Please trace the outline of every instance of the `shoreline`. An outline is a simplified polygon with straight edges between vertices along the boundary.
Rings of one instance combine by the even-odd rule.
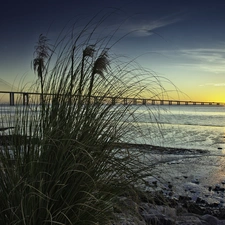
[[[201,215],[205,214],[209,214],[220,219],[225,219],[225,170],[224,157],[206,154],[193,154],[193,157],[189,157],[189,153],[177,156],[175,153],[171,156],[170,152],[162,157],[172,159],[158,165],[153,170],[154,177],[152,177],[148,180],[149,190],[162,193],[168,201],[174,202],[181,204],[189,213],[193,213]]]
[[[177,148],[157,146],[146,144],[118,143],[114,146],[128,149],[144,151],[145,154],[149,154],[151,159],[150,166],[154,165],[153,174],[155,174],[146,181],[146,191],[151,192],[156,194],[156,199],[159,192],[168,202],[171,207],[180,205],[190,213],[194,213],[200,215],[209,214],[220,219],[225,219],[225,173],[223,174],[223,170],[225,171],[225,164],[219,161],[220,158],[225,159],[222,155],[211,155],[209,150]]]
[[[113,145],[114,147],[130,149],[137,150],[145,151],[146,153],[157,154],[161,153],[162,154],[194,154],[196,153],[201,154],[205,154],[211,152],[208,150],[183,148],[179,148],[171,147],[161,146],[146,144],[130,143],[122,142],[120,143],[113,143]],[[0,134],[0,145],[7,144],[9,144],[9,142],[17,139],[24,140],[27,138],[31,138],[32,137],[22,135],[4,134]],[[4,129],[9,129],[7,128],[6,128]],[[1,127],[0,130],[1,132]]]
[[[123,142],[125,143],[114,143],[114,146],[117,147],[129,149],[136,149],[144,151],[152,151],[148,153],[157,154],[157,153],[174,154],[179,154],[183,153],[184,154],[195,154],[193,153],[205,154],[211,152],[208,150],[196,149],[182,148],[178,148],[162,146],[159,146],[147,144],[127,143]]]
[[[149,162],[150,166],[154,165],[153,174],[155,174],[146,181],[146,191],[148,192],[159,193],[171,204],[182,205],[189,213],[193,213],[201,215],[209,214],[220,219],[225,219],[225,172],[225,158],[220,155],[211,155],[209,150],[177,148],[157,146],[146,144],[122,143],[116,143],[115,147],[144,151],[145,154],[149,154],[151,162]],[[224,163],[219,161],[224,158]]]

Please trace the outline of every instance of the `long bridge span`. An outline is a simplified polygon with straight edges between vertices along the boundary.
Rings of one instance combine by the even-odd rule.
[[[210,105],[225,106],[225,102],[211,102],[187,100],[164,99],[144,98],[136,98],[112,96],[105,96],[104,98],[101,96],[91,96],[93,104],[94,103],[98,101],[98,100],[103,98],[103,102],[114,105],[117,104],[121,104],[128,105],[126,104],[139,105]],[[40,105],[41,103],[41,93],[27,92],[18,92],[4,91],[0,91],[0,104],[6,104],[12,106],[16,105],[17,104],[27,105],[37,103],[38,100]],[[55,94],[43,94],[46,96],[52,96]],[[17,100],[20,99],[19,101]]]

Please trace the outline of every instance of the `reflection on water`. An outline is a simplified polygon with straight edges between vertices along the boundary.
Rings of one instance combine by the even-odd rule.
[[[133,142],[144,143],[168,147],[182,148],[199,149],[215,151],[225,146],[225,107],[219,106],[195,106],[191,105],[185,106],[168,106],[164,105],[160,106],[142,106],[130,106],[133,116],[129,117],[129,122],[132,130],[133,128],[138,126],[140,128],[132,137],[128,136],[123,139]],[[9,126],[13,126],[13,117],[16,111],[23,110],[24,107],[0,106],[0,127]],[[30,113],[35,112],[38,110],[37,106],[29,105],[27,109]]]

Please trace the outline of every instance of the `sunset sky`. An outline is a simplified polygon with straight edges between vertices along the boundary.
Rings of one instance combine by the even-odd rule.
[[[50,41],[56,38],[65,25],[79,17],[84,18],[84,23],[102,9],[109,10],[109,7],[118,8],[118,17],[117,15],[106,21],[109,29],[119,27],[124,22],[117,34],[118,38],[123,35],[130,33],[111,50],[118,54],[122,54],[132,58],[137,58],[138,63],[152,71],[156,74],[170,80],[183,94],[179,95],[180,100],[187,100],[225,102],[225,0],[204,1],[200,0],[191,1],[179,0],[165,0],[149,1],[143,0],[133,1],[129,0],[99,1],[58,0],[20,1],[11,0],[0,4],[0,27],[1,31],[0,40],[0,90],[12,90],[11,84],[17,87],[23,83],[28,85],[37,78],[32,71],[31,66],[31,61],[33,58],[34,47],[40,34],[48,34]],[[178,98],[176,91],[171,97]]]

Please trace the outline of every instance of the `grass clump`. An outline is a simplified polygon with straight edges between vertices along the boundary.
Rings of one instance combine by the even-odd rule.
[[[134,209],[121,201],[121,197],[131,197],[134,201],[138,201],[138,186],[145,183],[144,178],[151,173],[149,166],[144,160],[141,152],[128,149],[114,143],[127,141],[134,135],[141,130],[135,121],[135,111],[137,107],[131,106],[133,98],[140,98],[147,93],[155,95],[158,89],[157,80],[152,75],[148,81],[144,76],[150,73],[131,62],[111,54],[113,44],[111,35],[104,38],[95,38],[96,22],[92,20],[76,35],[72,29],[72,35],[68,33],[59,39],[53,47],[49,45],[46,37],[40,36],[33,64],[42,85],[36,84],[31,89],[35,91],[40,88],[41,94],[41,104],[34,104],[16,109],[14,120],[13,142],[1,146],[0,157],[0,224],[74,224],[78,225],[91,224],[110,224],[117,219],[114,212],[121,211],[129,215],[134,215]],[[39,103],[39,99],[34,95],[30,102]],[[127,105],[122,104],[123,98],[128,98]],[[163,88],[159,84],[159,90]],[[147,90],[150,86],[152,91]]]

